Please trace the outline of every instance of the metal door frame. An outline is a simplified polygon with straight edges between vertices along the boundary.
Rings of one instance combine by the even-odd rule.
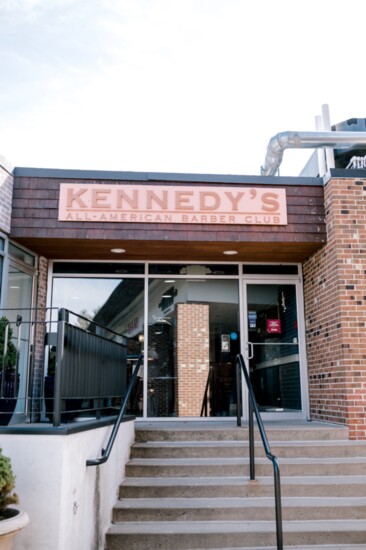
[[[309,419],[309,398],[307,368],[306,353],[305,321],[304,312],[304,303],[302,277],[301,273],[298,275],[257,275],[251,274],[243,276],[242,285],[242,297],[241,301],[242,307],[241,317],[242,321],[241,340],[241,346],[242,352],[247,368],[249,368],[248,354],[249,350],[248,335],[248,313],[247,290],[248,284],[261,284],[265,285],[282,284],[290,284],[295,285],[298,329],[299,363],[300,373],[301,395],[302,410],[291,412],[264,412],[260,414],[264,420],[280,420],[303,419]],[[246,392],[244,392],[243,399],[243,419],[247,421],[248,413],[248,405]]]

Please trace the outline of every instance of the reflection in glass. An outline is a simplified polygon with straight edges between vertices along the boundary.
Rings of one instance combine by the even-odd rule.
[[[0,256],[0,302],[1,304],[2,294],[2,285],[3,267],[3,258],[4,257]]]
[[[87,330],[91,330],[93,325],[92,321],[126,337],[127,341],[127,355],[128,379],[132,373],[138,357],[143,350],[144,318],[144,279],[138,279],[80,278],[66,277],[53,279],[52,307],[65,308],[83,317],[70,316],[70,321]],[[141,368],[135,389],[130,402],[129,412],[141,416],[143,407],[143,373]],[[106,333],[105,337],[111,337]]]
[[[238,301],[238,281],[232,280],[178,279],[151,279],[149,283],[148,348],[148,416],[164,417],[169,416],[190,417],[209,416],[227,416],[236,414],[235,380],[234,371],[235,357],[239,350]]]
[[[300,372],[296,294],[296,285],[258,284],[249,284],[248,289],[248,322],[249,362],[250,374],[258,404],[262,411],[273,412],[281,412],[301,410]]]
[[[12,243],[9,243],[9,255],[10,255],[20,261],[31,266],[35,266],[36,261],[36,257],[32,254],[27,252],[21,248],[17,246]]]
[[[12,331],[12,341],[17,350],[18,372],[18,397],[15,412],[18,415],[25,412],[26,401],[27,383],[26,375],[28,366],[30,341],[31,324],[30,311],[32,303],[32,293],[33,277],[10,265],[8,275],[7,308],[1,311],[1,315],[6,317],[10,323]]]
[[[149,274],[152,275],[164,274],[169,275],[198,275],[213,276],[238,275],[238,264],[211,264],[207,265],[191,264],[149,264]]]

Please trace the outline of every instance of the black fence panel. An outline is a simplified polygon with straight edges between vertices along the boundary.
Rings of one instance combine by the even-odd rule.
[[[105,398],[120,397],[125,394],[127,381],[127,346],[112,340],[86,331],[69,323],[65,323],[64,330],[64,346],[61,367],[61,376],[60,395],[62,399],[71,398]]]

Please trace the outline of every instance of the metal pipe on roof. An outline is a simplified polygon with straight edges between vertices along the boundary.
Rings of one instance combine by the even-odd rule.
[[[321,118],[322,116],[322,128],[317,130],[328,132],[332,130],[331,126],[330,117],[329,104],[323,104],[321,109],[322,113]],[[326,148],[324,149],[326,164],[327,169],[335,168],[335,163],[334,150],[331,148]],[[324,174],[327,172],[325,170]],[[343,130],[338,130],[341,131]]]
[[[356,145],[364,145],[366,149],[366,132],[307,132],[285,131],[277,134],[270,139],[268,146],[264,164],[261,168],[261,174],[266,176],[275,175],[281,165],[285,149],[291,148],[301,149],[306,148],[310,149],[325,148],[329,147],[339,149],[344,149]]]

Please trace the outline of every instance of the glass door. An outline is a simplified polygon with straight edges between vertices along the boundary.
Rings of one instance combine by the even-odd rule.
[[[223,417],[236,415],[235,357],[239,351],[239,289],[237,280],[211,279],[192,277],[188,278],[151,278],[149,282],[148,335],[147,333],[148,379],[147,417]]]
[[[298,282],[280,281],[273,281],[251,282],[245,284],[245,356],[246,362],[260,411],[265,414],[287,415],[302,416],[305,409],[306,395],[306,376],[302,373],[305,369],[304,362],[304,354],[301,347],[303,340],[302,335],[303,323],[299,316],[298,295],[301,290]]]

